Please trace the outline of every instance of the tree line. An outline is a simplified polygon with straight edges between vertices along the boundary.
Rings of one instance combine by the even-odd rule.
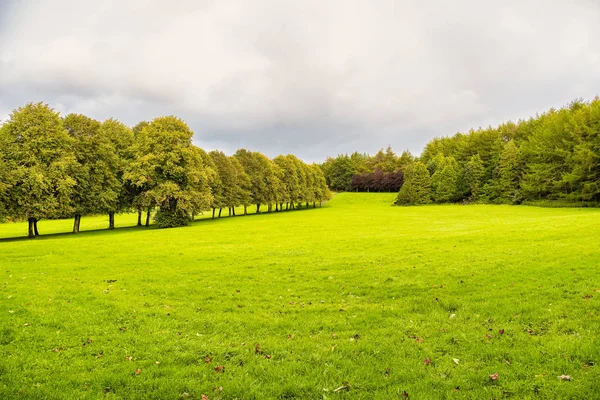
[[[404,181],[404,169],[414,161],[414,156],[406,150],[398,157],[389,145],[385,150],[381,149],[373,156],[366,153],[355,152],[350,155],[346,154],[341,154],[336,157],[328,157],[325,162],[321,164],[328,185],[332,190],[341,191],[355,191],[398,192]]]
[[[259,152],[240,149],[230,157],[219,151],[206,152],[192,143],[193,133],[183,120],[173,116],[159,117],[149,122],[141,122],[132,128],[114,119],[101,122],[81,114],[70,114],[64,117],[44,103],[31,103],[15,110],[0,128],[0,219],[27,220],[29,238],[39,235],[37,224],[40,219],[73,217],[73,232],[78,233],[82,216],[97,214],[108,214],[108,229],[113,229],[115,214],[132,211],[138,212],[138,225],[142,225],[143,212],[147,212],[145,226],[150,224],[151,213],[159,227],[186,226],[195,216],[206,211],[220,217],[223,209],[227,209],[230,215],[235,215],[235,208],[242,206],[246,215],[248,206],[255,205],[258,214],[264,204],[268,212],[288,210],[300,207],[319,204],[331,196],[324,175],[318,164],[308,165],[293,155],[280,155],[271,160]]]
[[[553,204],[598,206],[600,202],[600,98],[589,101],[576,100],[559,109],[553,109],[525,120],[504,123],[496,127],[481,128],[449,137],[438,137],[427,143],[421,155],[417,158],[406,151],[397,157],[390,148],[380,151],[374,156],[358,153],[329,158],[321,165],[327,181],[334,190],[364,190],[365,184],[357,184],[376,174],[381,177],[381,171],[402,173],[403,179],[396,201],[399,205],[470,202],[505,204]]]

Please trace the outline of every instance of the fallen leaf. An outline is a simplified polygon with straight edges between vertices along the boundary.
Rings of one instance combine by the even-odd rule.
[[[403,391],[402,394],[403,397],[408,398],[409,398],[409,394],[405,391]]]
[[[121,331],[125,331],[128,329],[125,327],[121,327],[120,329]]]
[[[500,335],[503,335],[505,331],[504,329],[500,329],[499,332]]]
[[[423,339],[419,337],[418,337],[415,339],[417,343],[423,343]]]
[[[333,390],[333,392],[337,392],[343,390],[348,390],[349,388],[348,386],[344,385],[341,386]]]
[[[162,363],[159,361],[155,361],[156,366],[157,365],[160,365]]]
[[[255,347],[255,352],[256,354],[260,354],[262,353],[261,351],[260,344],[257,343]]]
[[[497,381],[498,379],[498,373],[494,373],[494,374],[489,375],[490,379],[494,381]]]
[[[562,380],[569,381],[571,380],[571,376],[569,375],[561,375],[557,377]]]
[[[459,359],[455,358],[453,358],[453,362],[456,364],[459,364]]]
[[[210,400],[209,397],[204,394],[202,394],[201,399],[202,400]]]
[[[456,314],[452,314],[448,317],[451,318],[455,318],[456,316]]]
[[[204,360],[206,363],[210,363],[211,362],[211,358],[207,356],[204,358]]]
[[[431,363],[431,362],[430,358],[425,358],[424,363],[426,365],[430,365]]]
[[[218,373],[224,373],[225,367],[223,366],[215,366],[214,369],[215,372]]]
[[[509,359],[508,358],[504,361],[509,365],[511,364]]]
[[[135,371],[135,375],[140,375],[142,371],[142,370],[143,369],[139,368]]]

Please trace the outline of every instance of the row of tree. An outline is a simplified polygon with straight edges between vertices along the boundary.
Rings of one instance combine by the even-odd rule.
[[[323,171],[316,165],[308,165],[292,155],[280,155],[272,160],[260,153],[241,149],[230,157],[219,151],[206,152],[192,143],[193,133],[183,121],[173,116],[157,118],[150,122],[141,122],[132,129],[113,119],[100,122],[83,115],[71,114],[63,118],[46,104],[31,103],[14,111],[0,129],[0,218],[29,221],[29,237],[38,236],[37,222],[43,218],[74,218],[73,232],[78,233],[82,216],[105,213],[109,215],[109,228],[114,228],[114,214],[134,210],[138,211],[138,225],[142,225],[142,211],[146,210],[146,226],[150,221],[151,212],[156,211],[154,219],[160,227],[184,226],[199,213],[211,210],[213,218],[225,208],[235,216],[235,207],[243,206],[246,215],[248,206],[255,205],[258,213],[263,204],[270,211],[281,211],[312,203],[313,207],[330,197]]]
[[[523,121],[505,123],[495,128],[473,130],[466,134],[459,133],[451,137],[437,138],[427,144],[421,156],[405,168],[405,181],[398,195],[397,204],[414,204],[476,201],[481,202],[516,204],[524,202],[534,203],[544,201],[578,204],[598,205],[600,201],[600,99],[596,98],[592,102],[576,101],[561,109],[552,109],[545,113]]]
[[[341,154],[336,157],[329,157],[321,166],[325,175],[328,186],[334,190],[339,191],[398,191],[403,181],[403,172],[416,158],[406,150],[398,157],[389,145],[385,150],[381,149],[373,156],[366,153]]]

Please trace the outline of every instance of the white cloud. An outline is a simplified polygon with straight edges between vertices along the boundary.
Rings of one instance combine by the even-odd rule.
[[[99,119],[114,116],[130,124],[159,115],[174,114],[183,117],[196,132],[196,141],[203,146],[231,151],[244,146],[271,154],[292,152],[309,159],[322,159],[325,155],[354,150],[373,151],[390,144],[399,151],[406,147],[418,152],[431,137],[524,116],[565,104],[577,97],[590,98],[598,93],[600,85],[600,8],[594,1],[552,2],[533,0],[486,2],[471,0],[419,2],[415,0],[366,2],[362,1],[203,1],[152,2],[125,0],[102,2],[81,1],[13,2],[0,11],[9,16],[0,20],[0,114],[29,101],[45,100],[65,112],[82,112]]]

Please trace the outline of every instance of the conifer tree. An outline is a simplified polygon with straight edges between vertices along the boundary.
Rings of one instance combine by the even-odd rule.
[[[406,169],[405,174],[405,181],[398,194],[395,204],[400,205],[412,205],[427,204],[431,202],[431,179],[426,165],[420,162],[415,162]]]

